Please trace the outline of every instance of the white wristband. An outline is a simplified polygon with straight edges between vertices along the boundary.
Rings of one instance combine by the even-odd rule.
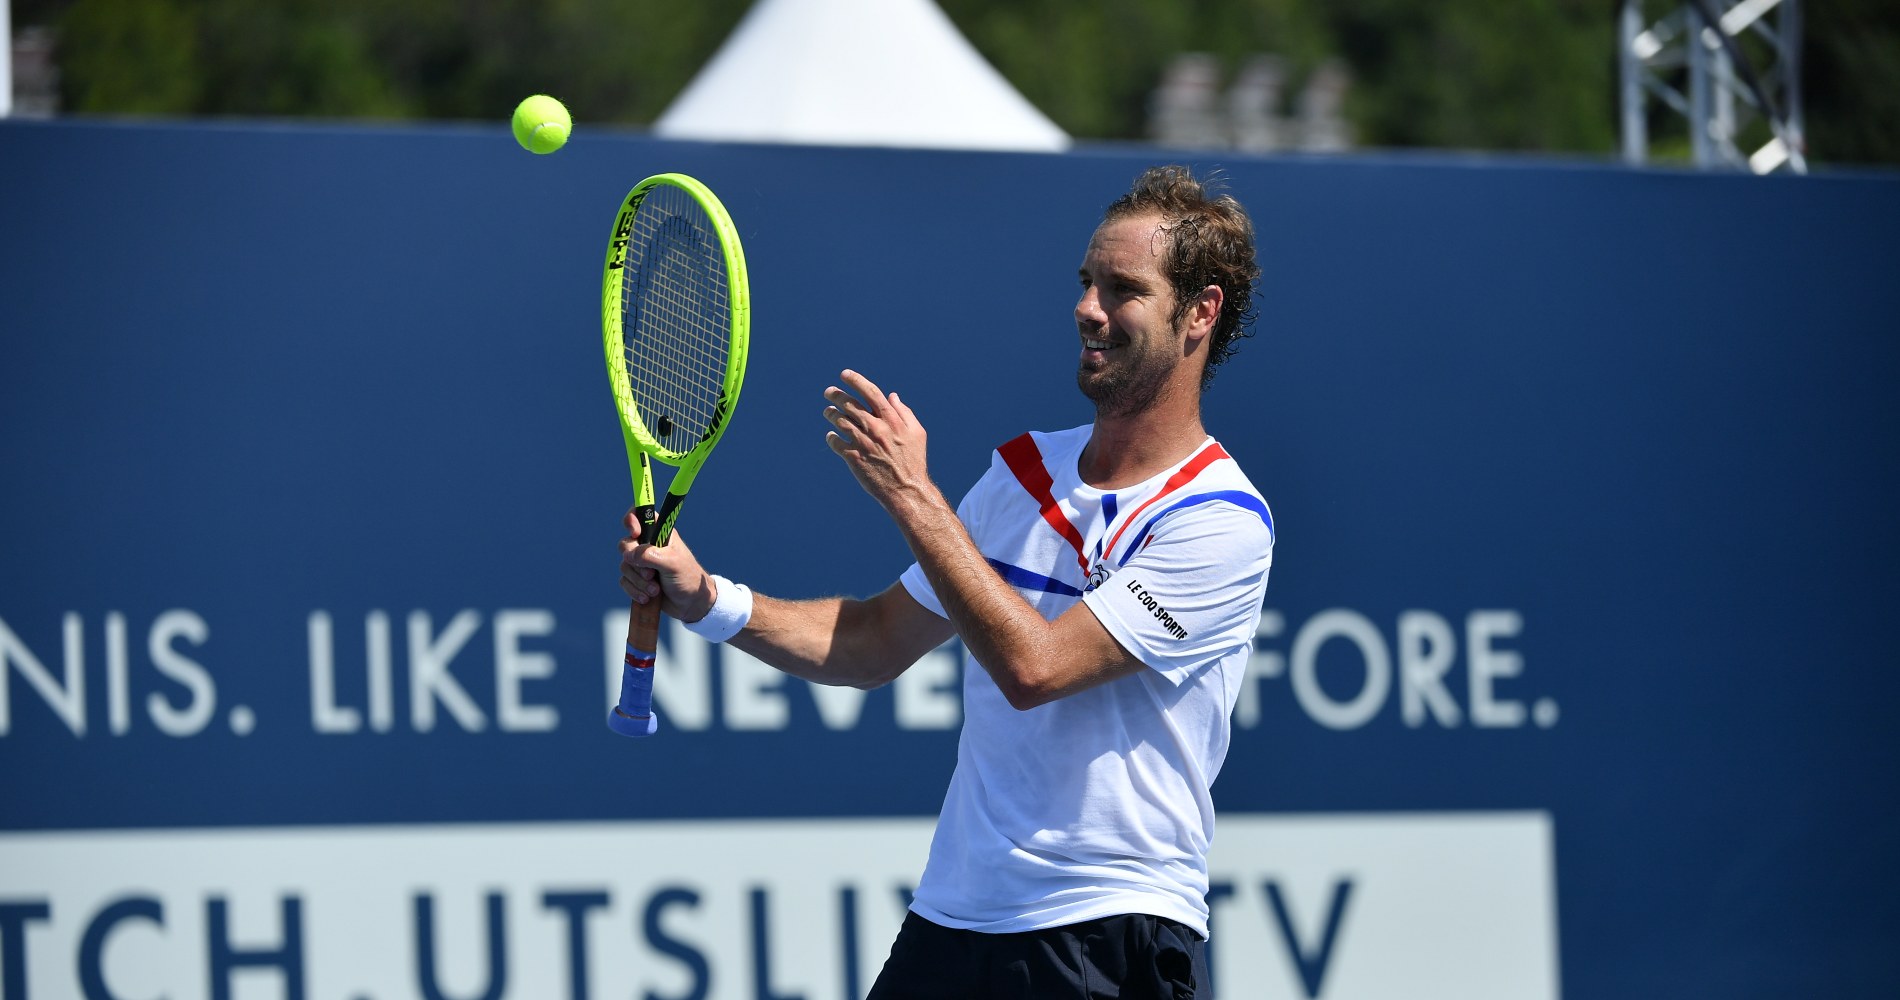
[[[697,622],[684,623],[688,630],[710,642],[723,643],[738,634],[749,621],[753,608],[753,598],[750,589],[718,575],[709,575],[716,587],[716,600],[706,615]]]

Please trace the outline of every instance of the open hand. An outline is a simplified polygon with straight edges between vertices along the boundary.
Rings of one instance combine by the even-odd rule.
[[[888,511],[910,491],[932,491],[926,461],[926,432],[912,410],[894,393],[887,394],[863,375],[848,369],[840,373],[846,388],[831,385],[823,394],[830,404],[823,413],[834,429],[826,434],[827,445],[843,459],[862,487]]]

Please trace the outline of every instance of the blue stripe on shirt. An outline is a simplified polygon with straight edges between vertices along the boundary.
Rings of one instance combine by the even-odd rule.
[[[1144,546],[1156,523],[1169,514],[1184,508],[1214,501],[1225,501],[1252,512],[1259,516],[1272,536],[1274,528],[1270,512],[1262,500],[1251,493],[1235,490],[1223,490],[1189,496],[1174,503],[1150,518],[1142,527],[1137,537],[1125,550],[1116,566],[1124,566],[1130,557]]]
[[[986,559],[1005,581],[1016,587],[1061,595],[1078,597],[1082,596],[1082,591],[1073,586],[993,558]]]
[[[1103,555],[1102,548],[1104,539],[1109,538],[1109,529],[1113,527],[1114,522],[1117,512],[1117,499],[1115,494],[1109,493],[1104,495],[1102,499],[1103,529],[1097,540],[1093,557],[1096,562],[1100,561]]]

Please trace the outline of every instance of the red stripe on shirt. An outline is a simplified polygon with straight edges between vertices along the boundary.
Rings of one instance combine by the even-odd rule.
[[[1073,546],[1084,577],[1089,573],[1085,553],[1086,543],[1077,529],[1062,512],[1052,494],[1053,480],[1030,433],[1025,433],[999,447],[997,451],[1019,483],[1039,505],[1042,518]]]
[[[1179,470],[1167,480],[1159,491],[1127,517],[1103,551],[1104,558],[1113,552],[1123,532],[1139,519],[1139,515],[1154,503],[1188,483],[1213,462],[1230,457],[1217,442],[1213,442],[1194,456]]]

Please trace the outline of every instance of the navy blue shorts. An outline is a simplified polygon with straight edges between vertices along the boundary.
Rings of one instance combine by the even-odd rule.
[[[1186,1000],[1209,997],[1205,942],[1196,932],[1175,921],[1144,914],[1126,915],[1035,931],[997,934],[942,927],[913,913],[907,914],[890,956],[866,1000],[1055,1000]]]

